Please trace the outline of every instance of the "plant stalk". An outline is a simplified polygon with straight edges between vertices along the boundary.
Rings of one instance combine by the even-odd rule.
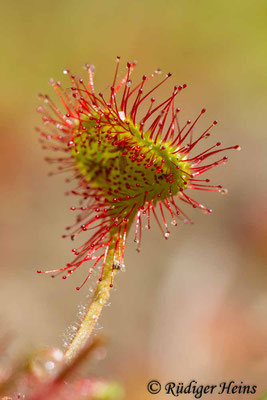
[[[72,360],[80,351],[86,345],[89,338],[99,318],[103,308],[110,296],[110,292],[111,288],[110,285],[116,273],[116,269],[113,269],[113,265],[114,247],[112,246],[109,250],[107,254],[104,270],[103,276],[101,281],[99,281],[94,293],[93,297],[89,305],[84,318],[81,324],[71,342],[68,346],[65,352],[65,360]]]

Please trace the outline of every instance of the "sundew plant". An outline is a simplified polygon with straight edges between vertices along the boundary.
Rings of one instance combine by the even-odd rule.
[[[79,267],[84,269],[85,279],[77,289],[81,289],[92,275],[97,276],[98,282],[93,296],[83,320],[66,349],[65,358],[72,359],[85,345],[100,315],[102,309],[110,294],[116,273],[124,267],[124,253],[130,226],[134,231],[134,240],[139,251],[143,227],[149,230],[151,225],[151,218],[155,219],[163,238],[167,239],[170,233],[169,224],[176,226],[179,220],[183,222],[192,222],[184,212],[184,204],[199,209],[205,213],[211,213],[210,209],[198,202],[191,194],[198,191],[219,192],[224,194],[228,191],[219,185],[213,185],[205,176],[205,172],[227,162],[226,150],[241,149],[238,145],[222,148],[220,142],[207,146],[206,150],[198,150],[198,145],[210,136],[217,121],[209,123],[204,131],[195,135],[199,119],[203,117],[206,111],[202,108],[194,119],[181,123],[179,118],[180,110],[175,104],[177,96],[186,88],[186,84],[175,85],[164,101],[158,101],[155,96],[158,88],[171,78],[171,74],[162,75],[159,69],[150,75],[144,75],[135,83],[130,79],[137,62],[127,63],[125,75],[118,80],[120,57],[117,57],[114,77],[107,94],[96,91],[94,84],[94,65],[85,65],[89,77],[85,80],[66,69],[62,72],[71,79],[65,90],[59,81],[49,80],[60,100],[61,106],[46,95],[39,95],[44,104],[38,107],[45,127],[39,131],[43,148],[49,150],[51,154],[46,158],[49,163],[58,165],[56,173],[66,172],[70,174],[68,181],[73,184],[70,192],[79,200],[77,207],[71,207],[72,212],[78,212],[75,225],[68,227],[64,237],[69,237],[73,240],[81,233],[84,237],[84,244],[73,249],[73,260],[62,268],[39,272],[54,276],[61,275],[63,279],[68,279]],[[154,87],[147,83],[154,80]]]

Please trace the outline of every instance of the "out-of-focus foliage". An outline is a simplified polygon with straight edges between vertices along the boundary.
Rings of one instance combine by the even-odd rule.
[[[6,396],[1,400],[103,400],[122,400],[124,393],[122,387],[116,382],[88,376],[78,377],[81,373],[81,367],[86,360],[96,352],[102,343],[101,339],[96,339],[89,345],[70,362],[66,363],[64,359],[64,355],[61,350],[54,348],[45,348],[37,351],[25,357],[18,362],[8,368],[3,367],[0,371],[1,372],[0,389],[0,395],[8,393],[12,397]]]

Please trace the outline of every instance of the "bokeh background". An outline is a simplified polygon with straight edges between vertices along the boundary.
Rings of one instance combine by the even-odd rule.
[[[62,346],[64,332],[77,318],[77,304],[86,304],[87,287],[78,293],[74,289],[82,278],[82,271],[68,281],[52,280],[35,273],[36,268],[61,265],[69,260],[72,243],[60,238],[64,228],[74,218],[68,209],[77,200],[63,195],[68,188],[62,175],[48,179],[49,166],[45,164],[34,126],[41,124],[37,112],[38,92],[53,93],[47,81],[51,77],[63,80],[62,70],[66,67],[80,74],[85,62],[96,64],[96,84],[100,91],[108,86],[113,75],[115,58],[119,53],[123,63],[134,59],[138,60],[135,76],[139,77],[159,67],[164,71],[173,73],[172,84],[186,82],[188,87],[176,102],[183,109],[183,119],[193,118],[204,105],[207,109],[204,126],[215,119],[220,120],[213,141],[221,140],[224,145],[240,144],[243,152],[231,152],[229,162],[209,175],[230,190],[227,196],[209,193],[199,196],[215,212],[208,216],[189,209],[195,225],[173,228],[168,242],[163,240],[156,226],[151,232],[144,232],[142,250],[139,255],[130,239],[126,258],[127,272],[118,276],[110,307],[106,307],[100,323],[109,342],[105,359],[92,362],[91,373],[124,383],[127,400],[148,399],[154,397],[146,393],[146,383],[154,377],[163,383],[170,380],[184,381],[195,380],[212,383],[229,379],[258,385],[258,396],[266,389],[267,353],[267,284],[266,261],[267,254],[266,169],[266,1],[234,0],[179,0],[107,1],[71,0],[21,1],[10,0],[1,2],[2,61],[1,66],[1,222],[0,315],[2,330],[13,333],[11,356],[45,345]]]

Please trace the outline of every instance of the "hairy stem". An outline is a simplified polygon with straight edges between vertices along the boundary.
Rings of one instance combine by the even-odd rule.
[[[78,353],[86,344],[99,318],[103,308],[110,295],[111,286],[110,286],[112,279],[115,275],[116,271],[113,267],[114,246],[112,246],[107,254],[105,267],[102,279],[98,284],[96,288],[92,299],[89,305],[83,320],[71,342],[68,346],[65,352],[65,359],[70,360],[74,358]]]

